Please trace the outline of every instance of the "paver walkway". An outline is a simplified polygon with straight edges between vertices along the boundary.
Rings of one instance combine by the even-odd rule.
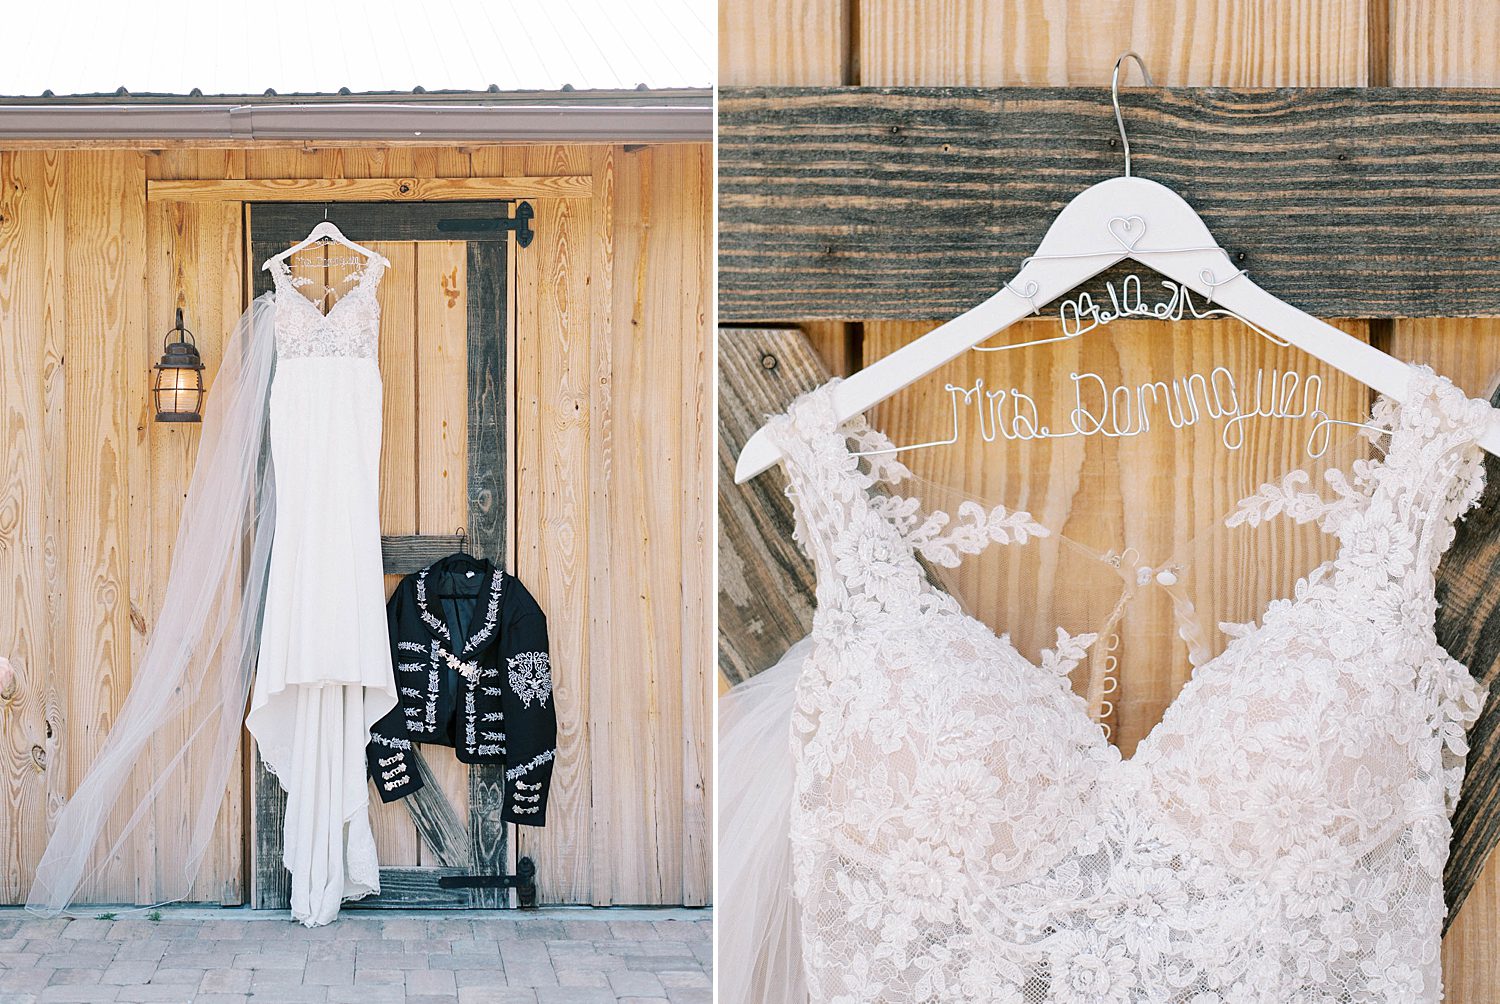
[[[0,908],[0,1004],[61,1004],[65,1002],[191,1002],[195,1004],[556,1004],[622,1001],[691,1004],[710,1002],[711,914],[708,910],[554,909],[531,911],[398,912],[348,911],[333,925],[311,930],[290,922],[286,912],[167,908],[156,922],[141,914],[120,912],[116,919],[38,919],[18,909]]]

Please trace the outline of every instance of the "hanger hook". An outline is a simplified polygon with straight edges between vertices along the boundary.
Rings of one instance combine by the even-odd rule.
[[[325,203],[324,214],[323,218],[326,222],[328,218],[329,208],[328,204]]]
[[[1140,69],[1146,88],[1155,86],[1147,68],[1139,54],[1132,50],[1126,52],[1119,57],[1114,65],[1111,87],[1111,99],[1124,153],[1124,177],[1131,177],[1131,151],[1123,121],[1119,100],[1119,88],[1122,66],[1127,59],[1133,59]]]

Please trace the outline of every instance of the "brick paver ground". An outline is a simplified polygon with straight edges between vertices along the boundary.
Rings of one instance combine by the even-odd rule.
[[[334,925],[311,930],[289,922],[286,912],[165,908],[157,919],[122,912],[113,919],[38,919],[18,909],[0,908],[0,1004],[63,1004],[67,1002],[147,1002],[212,1004],[551,1004],[625,1001],[660,1004],[707,1004],[711,998],[711,912],[704,910],[551,909],[538,911],[402,912],[347,911]]]

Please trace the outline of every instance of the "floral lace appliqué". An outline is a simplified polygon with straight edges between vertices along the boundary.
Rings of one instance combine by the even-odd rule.
[[[1434,571],[1458,517],[1476,501],[1484,479],[1477,439],[1490,411],[1424,369],[1413,368],[1407,404],[1376,404],[1386,455],[1326,479],[1326,495],[1297,473],[1247,499],[1230,525],[1253,525],[1285,514],[1338,535],[1340,552],[1195,671],[1163,718],[1127,761],[1109,744],[1064,679],[1096,639],[1063,631],[1034,666],[929,581],[922,561],[948,568],[991,543],[1018,544],[1046,533],[1023,511],[963,505],[955,518],[920,515],[917,502],[892,490],[911,475],[891,456],[861,454],[890,445],[861,420],[835,420],[831,384],[800,399],[770,427],[783,453],[800,543],[813,559],[818,579],[812,650],[799,677],[791,727],[797,774],[790,822],[793,872],[809,996],[813,1002],[1005,1002],[1009,1004],[1269,1004],[1290,1001],[1439,1001],[1439,946],[1449,819],[1462,775],[1466,728],[1477,717],[1485,692],[1435,641]]]

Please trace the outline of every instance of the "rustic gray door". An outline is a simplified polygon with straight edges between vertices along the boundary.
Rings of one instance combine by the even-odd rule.
[[[271,289],[271,277],[259,264],[302,239],[325,218],[335,223],[347,237],[362,244],[397,242],[463,242],[467,331],[466,441],[467,525],[442,534],[407,534],[382,537],[386,575],[406,575],[458,549],[461,541],[471,553],[504,564],[508,541],[506,428],[508,401],[507,357],[511,248],[530,244],[531,207],[525,203],[499,202],[253,204],[247,207],[249,268],[255,296]],[[421,839],[421,862],[381,868],[382,894],[350,905],[360,907],[441,908],[510,906],[507,826],[500,820],[505,772],[496,766],[469,766],[466,805],[461,812],[433,777],[433,769],[418,749],[413,762],[427,785],[401,801]],[[285,793],[252,752],[251,785],[251,903],[258,908],[287,908],[290,880],[281,859]],[[447,747],[426,747],[428,756],[453,757]]]

